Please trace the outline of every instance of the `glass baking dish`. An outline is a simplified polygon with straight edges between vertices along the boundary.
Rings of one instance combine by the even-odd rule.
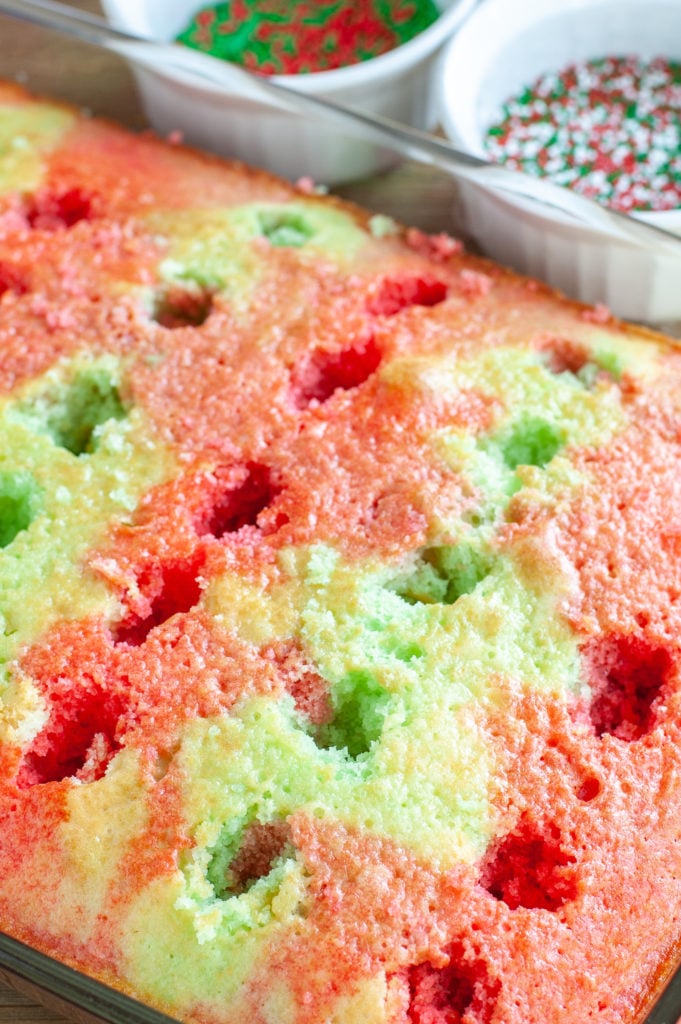
[[[37,1002],[58,1012],[76,1024],[179,1024],[176,1020],[138,1002],[0,932],[0,981],[25,994]],[[681,1019],[681,964],[678,964],[652,1005],[643,1006],[641,1013],[632,1024],[674,1024]]]
[[[107,116],[138,130],[146,123],[127,68],[115,58],[76,43],[70,45],[41,31],[0,18],[0,53],[2,77],[24,80],[29,88],[91,109],[95,114]],[[78,1024],[177,1024],[174,1020],[0,932],[0,981]],[[427,230],[456,230],[456,215],[451,182],[440,172],[405,166],[383,177],[379,184],[367,182],[340,190],[342,195]],[[681,1019],[681,958],[677,951],[668,961],[671,966],[660,974],[651,990],[651,996],[631,1024],[674,1024]],[[95,13],[102,13],[98,0],[72,0],[73,6]]]
[[[108,987],[0,932],[0,981],[79,1024],[177,1024],[171,1018]]]

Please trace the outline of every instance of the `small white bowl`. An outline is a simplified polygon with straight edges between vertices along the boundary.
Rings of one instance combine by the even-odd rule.
[[[440,117],[445,133],[458,147],[485,158],[484,136],[488,127],[497,120],[504,102],[531,84],[546,70],[558,71],[573,62],[610,55],[637,55],[646,60],[659,55],[681,60],[681,0],[484,0],[448,45],[442,59],[439,85]],[[606,303],[617,315],[678,331],[681,327],[681,258],[603,238],[567,215],[525,199],[507,197],[484,188],[461,183],[460,190],[462,228],[490,256],[523,272],[541,278],[580,301]],[[662,213],[641,213],[639,218],[681,235],[681,209]]]
[[[163,135],[180,130],[188,143],[223,155],[237,157],[293,180],[306,175],[324,184],[339,184],[365,177],[395,160],[395,156],[365,141],[347,135],[324,122],[271,107],[245,95],[227,95],[208,85],[201,88],[173,76],[136,68],[135,72],[146,113],[154,129]],[[437,0],[442,13],[434,24],[408,42],[384,55],[341,69],[302,75],[276,76],[275,81],[371,113],[378,113],[424,129],[435,123],[434,83],[436,58],[442,46],[473,6],[476,0]],[[172,40],[203,5],[202,0],[102,0],[105,13],[116,27],[162,41]]]

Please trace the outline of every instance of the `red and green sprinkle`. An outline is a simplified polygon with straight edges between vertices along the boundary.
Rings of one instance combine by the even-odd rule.
[[[330,70],[358,63],[383,54],[405,43],[434,23],[441,12],[432,0],[320,0],[233,0],[205,7],[197,13],[177,41],[222,59],[238,63],[250,70],[264,75],[305,73]]]
[[[486,144],[490,159],[527,173],[547,177],[619,211],[663,211],[681,207],[681,64],[659,56],[647,62],[631,56],[610,56],[570,65],[560,72],[549,72],[504,105],[500,119],[487,131]]]

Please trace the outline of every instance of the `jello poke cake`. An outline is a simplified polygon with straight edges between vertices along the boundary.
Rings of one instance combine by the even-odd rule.
[[[1,628],[0,930],[188,1024],[634,1024],[676,958],[681,922],[681,354],[669,339],[617,322],[605,308],[580,307],[531,280],[468,254],[447,235],[433,237],[254,170],[117,128],[3,85],[0,95],[0,618]]]

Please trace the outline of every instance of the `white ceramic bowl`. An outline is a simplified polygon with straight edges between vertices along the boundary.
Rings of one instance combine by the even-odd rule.
[[[234,156],[293,180],[306,175],[323,184],[337,184],[361,178],[391,163],[395,157],[365,141],[351,137],[321,121],[276,109],[245,95],[227,96],[208,85],[201,88],[170,75],[135,69],[144,109],[153,127],[163,135],[180,129],[186,142],[228,156]],[[438,0],[442,13],[436,22],[409,42],[388,53],[353,66],[305,75],[277,76],[276,80],[294,88],[423,128],[432,126],[435,118],[434,87],[436,58],[443,45],[474,4],[476,0]],[[116,27],[163,41],[172,40],[203,5],[202,0],[103,0],[104,11]]]
[[[467,20],[443,54],[439,86],[440,116],[445,132],[456,145],[477,155],[485,156],[483,140],[487,128],[497,119],[503,103],[548,70],[558,70],[575,61],[615,54],[681,59],[681,0],[485,0]],[[528,200],[511,198],[471,185],[460,186],[462,226],[487,254],[521,271],[541,278],[572,296],[586,302],[604,302],[619,316],[679,330],[681,326],[681,258],[608,240],[567,216]],[[639,214],[640,218],[681,234],[681,209],[662,213]]]

